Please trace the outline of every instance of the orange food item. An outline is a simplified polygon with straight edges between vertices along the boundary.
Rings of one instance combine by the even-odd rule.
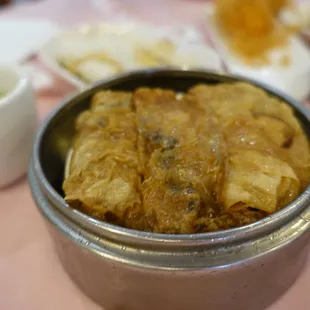
[[[262,64],[267,62],[267,52],[273,48],[285,45],[289,32],[286,28],[275,20],[275,17],[279,12],[289,1],[285,0],[216,0],[216,8],[215,19],[219,29],[232,50],[249,62]]]

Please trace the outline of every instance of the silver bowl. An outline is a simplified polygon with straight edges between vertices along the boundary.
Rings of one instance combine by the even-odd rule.
[[[160,309],[179,310],[228,310],[259,310],[264,309],[285,292],[296,279],[301,271],[307,255],[309,242],[310,210],[310,191],[309,187],[293,202],[278,212],[259,221],[243,227],[216,232],[187,235],[157,234],[132,230],[112,225],[89,217],[70,207],[64,202],[62,188],[66,157],[72,143],[75,118],[82,111],[88,108],[91,96],[100,89],[131,90],[141,86],[169,88],[182,92],[198,83],[216,84],[224,82],[249,81],[238,77],[227,76],[201,71],[150,70],[130,73],[97,84],[82,92],[67,99],[46,119],[37,136],[32,160],[29,170],[29,181],[34,199],[46,222],[61,262],[69,275],[84,292],[107,310],[156,310]],[[308,113],[302,106],[291,99],[265,86],[250,81],[291,105],[306,132],[310,137],[310,118]]]

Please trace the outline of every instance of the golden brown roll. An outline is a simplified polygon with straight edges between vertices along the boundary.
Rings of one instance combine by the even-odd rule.
[[[211,86],[200,85],[189,91],[202,102],[208,103],[221,123],[221,129],[224,133],[228,151],[228,163],[225,182],[225,188],[221,200],[224,207],[230,212],[250,208],[261,210],[271,214],[296,198],[309,181],[309,172],[310,162],[308,141],[302,130],[300,125],[294,116],[291,108],[278,100],[269,96],[265,92],[245,83],[237,83],[225,85]],[[298,156],[296,149],[304,149],[304,155]]]
[[[91,109],[82,113],[79,117],[76,124],[76,135],[74,143],[69,177],[65,180],[63,188],[66,194],[65,198],[68,203],[93,216],[115,223],[125,225],[134,218],[139,222],[136,218],[141,204],[139,189],[141,180],[138,170],[138,156],[136,147],[137,141],[136,118],[132,108],[130,93],[114,92],[105,91],[97,93],[93,98]],[[133,227],[140,227],[140,223],[132,223]]]
[[[209,212],[214,213],[214,208],[217,203],[217,196],[222,189],[226,160],[225,145],[220,131],[217,130],[217,125],[209,109],[199,104],[195,97],[188,95],[178,99],[174,92],[164,90],[138,89],[134,95],[134,104],[136,108],[138,126],[140,135],[139,144],[139,153],[144,166],[143,174],[145,178],[142,188],[143,206],[149,220],[152,231],[176,233],[194,233],[197,229],[196,221],[201,215]]]

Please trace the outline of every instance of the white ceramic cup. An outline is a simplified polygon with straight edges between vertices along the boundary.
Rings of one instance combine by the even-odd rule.
[[[0,187],[3,187],[15,181],[26,173],[32,150],[37,124],[35,101],[34,93],[28,80],[20,71],[18,68],[12,65],[0,65]]]

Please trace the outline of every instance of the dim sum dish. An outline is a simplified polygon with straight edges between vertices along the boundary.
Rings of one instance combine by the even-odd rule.
[[[29,181],[33,198],[46,223],[60,261],[68,274],[84,293],[106,310],[190,310],[257,310],[268,309],[296,280],[302,271],[309,253],[310,205],[310,154],[309,149],[310,113],[300,104],[268,87],[242,78],[202,71],[158,70],[132,72],[98,83],[68,98],[47,117],[37,135],[29,171]]]
[[[288,105],[249,84],[241,82],[212,86],[204,84],[197,85],[181,96],[174,91],[157,88],[139,88],[132,92],[110,91],[99,91],[93,96],[90,108],[79,115],[76,122],[76,131],[68,175],[63,186],[65,198],[69,205],[93,217],[118,225],[134,229],[154,232],[179,234],[209,232],[245,225],[263,218],[284,207],[297,198],[309,183],[310,175],[310,156],[308,140],[292,110]]]

